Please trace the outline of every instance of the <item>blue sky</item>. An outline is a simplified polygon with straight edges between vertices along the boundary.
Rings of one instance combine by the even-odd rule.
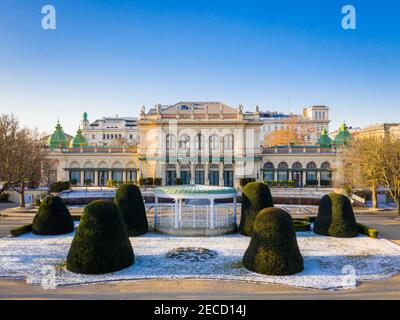
[[[75,133],[84,109],[88,112],[90,120],[109,115],[137,116],[140,105],[169,104],[181,101],[221,101],[233,106],[243,104],[246,109],[253,109],[257,103],[262,109],[298,112],[305,106],[320,104],[331,106],[332,130],[345,120],[352,126],[361,126],[381,122],[400,121],[400,2],[384,0],[344,1],[330,0],[276,1],[194,0],[142,0],[138,1],[96,0],[77,1],[73,0],[0,0],[0,113],[15,113],[23,123],[47,132],[52,131],[58,117],[67,133]],[[46,4],[53,4],[57,11],[57,30],[45,31],[41,28],[41,7]],[[346,4],[353,4],[357,11],[357,30],[342,30],[341,25],[341,7]]]

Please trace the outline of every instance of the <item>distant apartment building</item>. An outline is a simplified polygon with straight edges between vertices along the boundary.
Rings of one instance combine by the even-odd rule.
[[[289,114],[272,111],[266,111],[260,112],[260,119],[263,124],[260,133],[260,144],[264,146],[265,137],[275,131],[284,130],[289,126],[294,126],[295,131],[299,133],[304,139],[304,144],[315,144],[318,140],[322,131],[329,130],[329,125],[330,121],[329,116],[329,107],[325,106],[312,106],[303,109],[303,113],[299,114],[289,113]]]
[[[377,124],[369,126],[358,131],[356,137],[359,138],[370,138],[372,137],[381,139],[388,138],[400,139],[400,123],[380,123],[382,124]]]
[[[89,146],[132,146],[138,144],[139,136],[138,119],[135,117],[104,117],[91,123],[89,121],[86,111],[83,115],[80,126],[83,134]]]

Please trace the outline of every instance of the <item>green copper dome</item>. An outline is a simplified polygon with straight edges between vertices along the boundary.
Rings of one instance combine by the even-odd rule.
[[[331,138],[329,137],[328,132],[326,128],[324,128],[319,139],[318,140],[317,144],[322,148],[331,148],[333,142]]]
[[[87,112],[84,112],[83,115],[83,119],[84,121],[88,121],[88,116]]]
[[[79,128],[75,137],[71,140],[70,145],[71,148],[78,148],[88,146],[88,144],[85,138],[82,134],[82,130]]]
[[[347,125],[343,122],[343,123],[340,127],[339,133],[336,136],[334,140],[334,144],[337,145],[347,145],[351,140],[352,142],[353,138],[351,134],[348,129]]]
[[[58,120],[54,133],[48,137],[48,144],[50,148],[65,148],[67,145],[67,139],[59,122]]]

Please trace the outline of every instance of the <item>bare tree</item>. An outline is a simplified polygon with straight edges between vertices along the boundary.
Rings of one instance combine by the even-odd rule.
[[[374,208],[378,208],[377,191],[380,179],[379,169],[382,165],[380,159],[380,155],[382,151],[382,141],[374,138],[368,138],[364,139],[359,139],[350,143],[347,149],[345,149],[345,158],[342,170],[342,175],[345,188],[346,187],[350,187],[367,188],[371,190],[372,194],[372,204]]]
[[[360,138],[351,143],[345,153],[345,161],[343,169],[344,184],[359,187],[367,187],[371,189],[372,193],[373,206],[377,208],[377,191],[378,187],[384,187],[397,204],[399,218],[400,216],[400,140],[387,138],[377,138],[371,137],[369,138]]]
[[[400,218],[400,140],[387,138],[382,143],[382,148],[379,160],[379,181],[381,185],[385,187],[397,205],[398,211],[398,218]]]
[[[21,207],[25,207],[25,191],[26,187],[35,187],[40,184],[47,171],[49,166],[49,162],[46,149],[42,145],[39,133],[28,128],[20,128],[19,123],[13,115],[0,115],[0,180],[3,189],[10,188],[16,191],[20,194],[20,203]]]

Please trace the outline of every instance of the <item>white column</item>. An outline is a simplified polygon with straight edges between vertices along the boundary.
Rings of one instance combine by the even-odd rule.
[[[154,225],[155,227],[158,223],[158,198],[159,197],[155,196],[155,201],[154,216]]]
[[[178,201],[179,201],[178,199],[174,199],[175,203],[174,210],[175,219],[174,224],[174,228],[178,228],[179,220],[178,213],[179,215],[178,208]]]
[[[224,164],[225,163],[221,162],[219,164],[219,184],[220,186],[224,186],[224,174],[223,176],[224,170]]]
[[[84,170],[80,170],[80,180],[79,182],[80,186],[85,186],[84,179]]]
[[[205,180],[204,178],[205,182],[204,180],[205,185],[209,185],[210,184],[209,181],[209,164],[210,163],[206,162],[204,167],[205,169],[204,173],[205,177],[204,176]]]
[[[190,172],[190,184],[195,184],[195,163],[193,162],[191,163]]]
[[[233,200],[235,201],[233,201],[234,207],[234,223],[236,226],[237,222],[237,197],[235,196]]]
[[[98,186],[99,185],[98,180],[98,171],[97,168],[94,172],[94,186]]]
[[[182,227],[182,199],[179,199],[179,226]]]
[[[214,199],[211,199],[210,202],[210,227],[211,229],[215,228],[215,218],[214,203]]]

